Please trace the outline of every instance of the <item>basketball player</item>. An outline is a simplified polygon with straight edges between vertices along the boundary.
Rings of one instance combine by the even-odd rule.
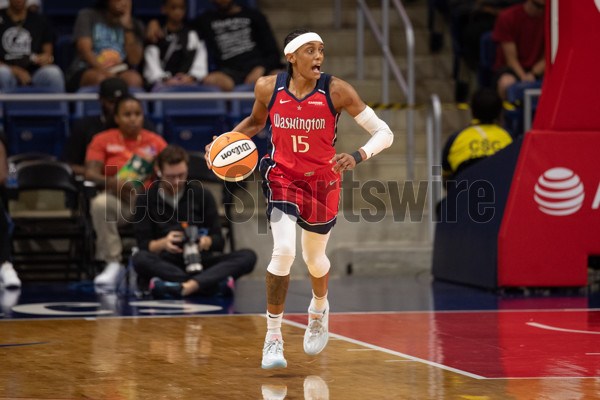
[[[365,104],[350,84],[321,72],[324,56],[324,43],[318,34],[304,30],[295,30],[286,37],[284,52],[288,62],[288,71],[274,76],[260,77],[255,87],[255,101],[251,115],[244,119],[234,130],[252,136],[265,127],[268,116],[272,124],[271,152],[261,160],[259,168],[263,178],[263,190],[268,202],[267,212],[273,233],[274,247],[266,278],[267,302],[267,333],[263,351],[262,369],[279,368],[288,366],[283,354],[281,327],[285,300],[289,284],[291,267],[295,257],[296,223],[302,228],[302,254],[311,276],[313,295],[309,308],[308,326],[304,336],[304,351],[311,356],[322,352],[328,341],[328,321],[329,307],[327,296],[330,262],[325,253],[327,242],[338,212],[341,174],[375,155],[392,144],[393,135],[386,123],[378,118],[372,109]],[[337,121],[342,110],[346,110],[372,137],[364,146],[350,154],[335,152],[336,130]]]

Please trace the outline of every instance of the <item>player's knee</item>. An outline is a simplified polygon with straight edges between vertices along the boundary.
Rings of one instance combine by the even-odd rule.
[[[294,258],[296,254],[296,245],[294,241],[288,240],[277,240],[274,244],[272,255],[275,256],[290,256]]]
[[[286,276],[290,274],[292,264],[295,258],[295,254],[277,254],[274,252],[272,256],[271,261],[267,267],[267,271],[274,275],[281,276]]]
[[[322,253],[318,254],[303,252],[303,258],[308,268],[311,275],[316,278],[320,278],[324,276],[329,272],[330,268],[330,262],[326,255]]]

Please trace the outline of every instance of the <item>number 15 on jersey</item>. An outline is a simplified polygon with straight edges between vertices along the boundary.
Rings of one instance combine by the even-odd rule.
[[[293,143],[293,152],[297,153],[301,153],[308,152],[310,145],[304,140],[308,139],[308,136],[291,135],[291,136]]]

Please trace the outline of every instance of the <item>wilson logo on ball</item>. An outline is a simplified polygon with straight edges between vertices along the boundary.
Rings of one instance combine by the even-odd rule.
[[[226,151],[227,152],[223,151],[219,154],[220,156],[220,160],[226,162],[229,157],[234,156],[239,156],[243,154],[248,154],[252,152],[253,150],[252,146],[247,142],[245,142],[239,145],[238,145],[233,148]]]
[[[254,142],[247,136],[241,133],[235,132],[229,132],[221,135],[213,142],[210,148],[208,156],[212,171],[220,178],[227,181],[233,182],[242,180],[249,176],[255,169],[258,159],[258,153]]]
[[[569,169],[560,167],[547,170],[539,177],[534,189],[534,200],[538,205],[539,210],[546,214],[556,216],[563,216],[570,215],[578,211],[582,206],[584,198],[584,186],[579,176]]]

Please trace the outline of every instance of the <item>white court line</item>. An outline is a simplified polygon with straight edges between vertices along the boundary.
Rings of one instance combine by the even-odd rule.
[[[447,314],[462,313],[466,314],[479,313],[514,313],[537,312],[543,313],[556,312],[596,312],[600,311],[600,308],[558,308],[556,309],[506,309],[500,310],[496,309],[474,310],[433,310],[399,311],[361,311],[335,312],[336,315],[361,315],[368,314],[366,315],[383,314],[385,315],[390,314]],[[306,315],[306,312],[302,313],[287,313],[284,315]]]
[[[557,379],[561,380],[568,379],[598,379],[598,376],[583,377],[581,376],[560,376],[562,377],[556,376],[534,376],[532,377],[497,377],[485,378],[483,379],[496,380],[525,380],[532,379],[541,380],[539,379],[548,380],[553,380]]]
[[[599,335],[600,333],[599,331],[590,331],[578,330],[562,328],[555,327],[543,324],[532,322],[526,322],[526,325],[532,326],[537,328],[549,330],[562,332],[575,333],[592,334]]]
[[[347,349],[347,351],[353,351],[357,352],[364,351],[376,351],[376,349]]]
[[[440,368],[452,372],[476,379],[487,379],[485,377],[471,373],[447,366],[402,353],[357,340],[333,333],[329,333],[329,335],[358,345],[381,351],[385,353],[401,357],[420,362],[424,364]],[[284,319],[283,322],[289,325],[304,329],[308,326],[306,325]]]

